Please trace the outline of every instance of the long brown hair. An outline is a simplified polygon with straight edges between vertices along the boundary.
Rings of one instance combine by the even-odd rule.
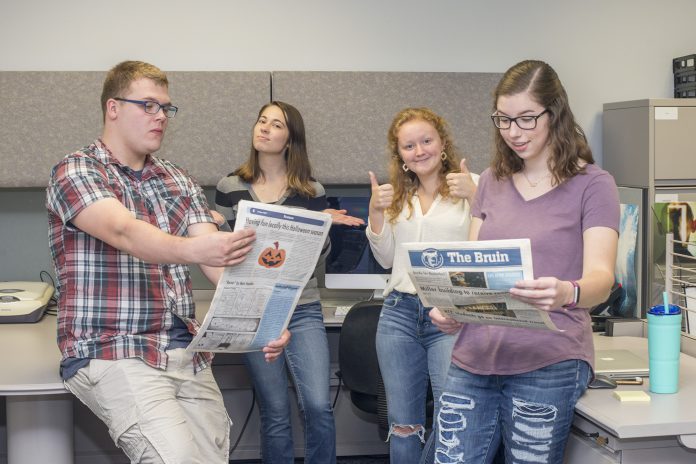
[[[551,155],[548,161],[548,167],[553,177],[553,181],[556,185],[582,171],[578,160],[582,160],[589,164],[593,164],[594,160],[584,132],[576,122],[570,107],[567,94],[558,76],[552,67],[543,61],[527,60],[516,64],[506,71],[494,91],[494,112],[500,96],[511,96],[527,91],[531,98],[548,110],[549,124],[549,133],[548,144]],[[491,166],[496,178],[507,177],[522,170],[524,162],[505,142],[498,129],[494,134],[496,151]]]
[[[437,131],[441,139],[445,155],[439,174],[440,183],[438,193],[444,198],[449,196],[449,190],[444,178],[451,172],[458,172],[461,157],[450,134],[447,121],[428,108],[422,107],[420,108],[406,108],[397,113],[392,122],[387,135],[388,145],[390,182],[394,187],[394,198],[387,212],[390,222],[394,223],[406,204],[409,206],[409,219],[413,212],[412,199],[419,185],[418,177],[411,171],[403,171],[403,161],[399,153],[398,142],[398,133],[402,126],[410,121],[421,120],[431,124]],[[453,197],[454,202],[460,200]]]
[[[279,101],[273,101],[263,106],[259,111],[255,124],[257,123],[265,109],[271,106],[276,106],[283,112],[288,130],[288,141],[284,156],[286,161],[288,189],[296,194],[309,198],[313,197],[316,192],[310,181],[313,181],[310,162],[308,158],[304,122],[300,112],[293,106],[287,103]],[[254,147],[252,139],[250,155],[247,161],[232,173],[248,183],[252,183],[260,178],[263,174],[259,165],[258,152]]]

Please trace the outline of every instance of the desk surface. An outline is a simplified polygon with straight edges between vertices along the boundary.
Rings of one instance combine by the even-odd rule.
[[[0,380],[0,395],[5,396],[24,395],[57,394],[66,392],[59,374],[59,367],[61,355],[57,345],[56,316],[45,315],[38,323],[0,324],[0,350],[2,361]],[[197,304],[197,315],[202,322],[209,306],[213,291],[194,291]],[[324,309],[325,325],[330,326],[341,326],[343,318],[334,318],[332,306],[325,305]]]
[[[645,379],[643,385],[631,385],[619,386],[618,390],[644,390],[651,398],[649,403],[623,403],[611,396],[614,390],[606,389],[588,390],[580,399],[576,406],[576,413],[601,426],[620,438],[631,438],[677,436],[687,446],[696,448],[696,359],[682,353],[680,359],[680,374],[679,391],[674,394],[658,394],[649,392],[649,379]],[[601,335],[594,335],[595,350],[608,349],[627,349],[644,358],[648,358],[647,339],[638,337],[608,337]]]
[[[2,363],[0,381],[0,395],[6,396],[17,395],[32,395],[66,393],[59,371],[61,356],[57,344],[56,316],[46,315],[37,323],[10,324],[0,324],[0,351],[2,358]]]
[[[619,390],[644,390],[651,398],[650,403],[621,403],[612,396],[613,390],[589,390],[581,397],[576,406],[576,413],[599,425],[620,438],[630,438],[676,436],[687,446],[696,447],[696,358],[681,354],[679,391],[674,394],[657,394],[649,392],[649,379],[640,386],[619,386]],[[56,316],[45,315],[37,324],[0,324],[0,352],[3,360],[0,381],[0,394],[6,396],[66,393],[59,375],[60,354],[56,342]],[[595,334],[595,349],[626,348],[647,359],[647,339],[638,337],[609,337]],[[331,306],[325,305],[325,315],[327,326],[340,325],[342,321],[333,317]],[[198,315],[203,316],[210,302],[204,296],[198,299]]]

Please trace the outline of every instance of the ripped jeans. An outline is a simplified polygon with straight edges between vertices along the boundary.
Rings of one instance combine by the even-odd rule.
[[[435,463],[445,464],[465,462],[470,463],[491,463],[502,439],[505,447],[505,463],[539,463],[562,464],[566,444],[573,419],[576,402],[585,391],[590,379],[590,367],[585,361],[567,360],[530,372],[513,375],[478,375],[470,373],[452,364],[441,399],[441,408],[437,419],[439,427]]]
[[[393,290],[385,299],[378,326],[376,340],[377,353],[386,393],[389,425],[390,462],[397,464],[419,463],[425,438],[426,422],[426,403],[429,379],[432,386],[436,415],[438,407],[437,399],[444,385],[456,336],[445,334],[433,325],[428,314],[430,308],[424,308],[418,296]],[[413,429],[405,433],[395,430],[395,425]]]

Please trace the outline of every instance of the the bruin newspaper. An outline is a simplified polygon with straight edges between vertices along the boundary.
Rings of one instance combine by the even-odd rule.
[[[559,330],[551,320],[548,313],[513,298],[509,292],[517,280],[533,279],[531,245],[528,239],[455,242],[406,243],[404,247],[409,259],[409,274],[424,305],[428,307],[435,307],[455,320],[462,322],[555,330]]]
[[[192,351],[229,352],[247,352],[260,350],[270,341],[278,338],[287,326],[304,287],[314,271],[331,225],[331,216],[325,213],[243,200],[239,202],[235,230],[252,227],[256,232],[256,239],[252,249],[243,263],[226,268],[214,294],[209,310],[198,333],[187,348]]]

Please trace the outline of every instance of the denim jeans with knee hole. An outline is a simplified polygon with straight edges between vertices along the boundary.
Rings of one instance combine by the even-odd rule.
[[[376,344],[380,368],[385,386],[390,428],[390,462],[399,464],[418,463],[421,456],[424,439],[426,422],[426,402],[429,378],[432,385],[436,415],[438,408],[438,398],[443,387],[451,357],[455,336],[445,334],[432,324],[428,314],[430,308],[424,307],[417,295],[393,291],[385,298],[378,326]],[[405,434],[394,430],[395,426],[414,426],[414,433]]]
[[[273,464],[294,463],[294,450],[291,420],[291,407],[288,386],[288,371],[295,386],[305,434],[305,464],[331,464],[336,462],[336,449],[335,426],[329,388],[330,366],[329,348],[320,303],[316,302],[297,306],[288,326],[292,336],[283,356],[271,363],[266,362],[262,352],[246,353],[245,360],[251,374],[259,405],[261,424],[261,447],[263,462]]]
[[[501,439],[505,447],[505,462],[561,464],[574,414],[575,404],[586,389],[590,379],[590,366],[583,360],[566,360],[531,372],[513,375],[479,375],[473,374],[452,364],[441,399],[441,408],[438,417],[438,440],[434,462],[441,464],[465,462],[488,463],[492,462]]]

